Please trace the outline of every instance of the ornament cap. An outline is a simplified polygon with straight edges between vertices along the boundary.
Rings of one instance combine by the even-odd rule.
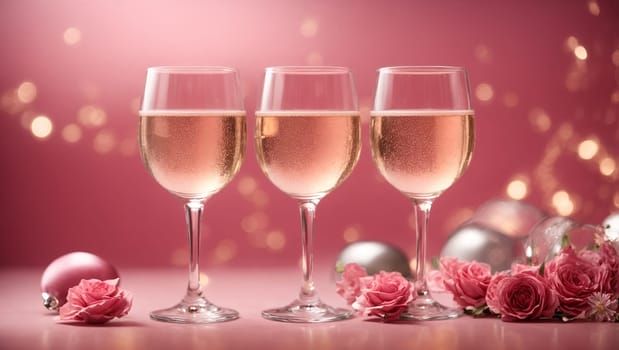
[[[43,304],[47,309],[51,311],[55,311],[58,309],[59,303],[58,299],[52,295],[48,293],[44,292],[43,291],[41,295],[43,300]]]

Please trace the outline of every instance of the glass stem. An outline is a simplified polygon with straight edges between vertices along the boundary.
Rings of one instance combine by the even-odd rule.
[[[312,277],[313,269],[313,240],[315,213],[317,201],[313,201],[300,201],[299,206],[301,219],[302,251],[302,260],[303,282],[299,296],[299,300],[305,305],[310,305],[318,303],[318,297]]]
[[[204,206],[203,200],[189,200],[185,205],[187,226],[188,230],[189,254],[189,279],[187,291],[187,296],[194,298],[200,297],[202,294],[202,288],[200,283],[199,260],[201,224]]]
[[[416,231],[416,274],[415,291],[418,298],[428,298],[430,294],[427,285],[425,274],[425,270],[427,246],[427,231],[430,212],[433,201],[434,200],[425,198],[423,199],[413,199],[415,219]]]

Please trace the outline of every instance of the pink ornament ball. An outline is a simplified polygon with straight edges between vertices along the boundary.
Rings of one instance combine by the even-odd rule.
[[[59,257],[51,262],[44,271],[41,280],[41,288],[44,307],[50,310],[56,310],[66,302],[67,293],[69,288],[76,286],[83,279],[98,279],[103,280],[114,279],[119,277],[118,273],[115,267],[108,262],[96,255],[86,252],[72,252]]]

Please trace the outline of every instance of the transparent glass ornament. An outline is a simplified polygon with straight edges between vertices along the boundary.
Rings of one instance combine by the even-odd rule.
[[[585,224],[579,223],[569,218],[560,216],[546,217],[533,227],[524,245],[526,263],[532,265],[539,265],[549,261],[561,251],[566,245],[570,244],[577,250],[593,245],[596,241],[596,237],[604,237],[604,233],[602,227],[598,225]]]

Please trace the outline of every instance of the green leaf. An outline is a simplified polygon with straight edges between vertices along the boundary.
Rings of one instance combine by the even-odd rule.
[[[566,234],[564,234],[562,238],[561,247],[562,249],[566,247],[571,245],[571,243],[568,235]]]
[[[335,265],[335,272],[338,273],[342,273],[344,270],[345,264],[341,261],[337,261]]]
[[[431,266],[435,269],[440,269],[440,261],[439,257],[432,257],[431,260]]]
[[[541,264],[539,269],[538,272],[541,276],[544,276],[545,268],[545,262]]]

